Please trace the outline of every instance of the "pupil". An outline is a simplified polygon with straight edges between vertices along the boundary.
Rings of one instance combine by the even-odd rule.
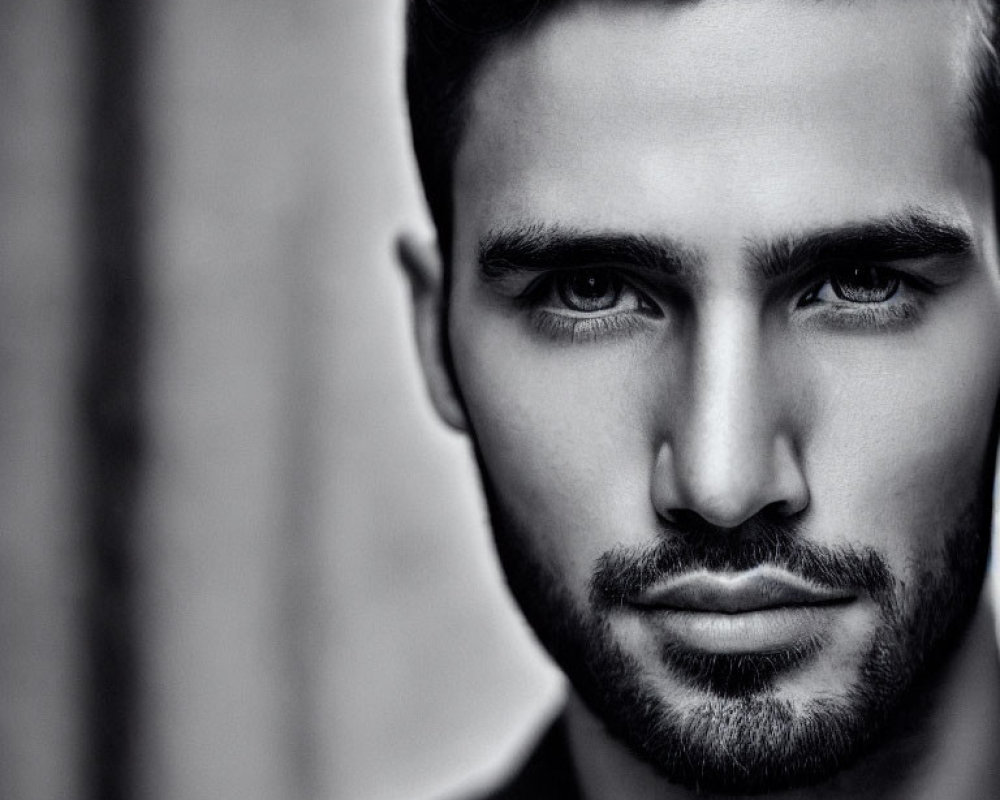
[[[591,271],[584,271],[575,276],[572,283],[572,291],[581,297],[590,299],[603,297],[609,290],[610,282],[607,275]]]
[[[889,281],[887,276],[880,271],[870,267],[859,267],[852,270],[852,278],[851,283],[864,288],[875,289],[883,288],[888,285]]]
[[[571,309],[581,312],[593,312],[604,311],[614,307],[618,300],[622,285],[621,278],[613,270],[599,269],[584,269],[562,274],[556,279],[556,286],[562,303]]]

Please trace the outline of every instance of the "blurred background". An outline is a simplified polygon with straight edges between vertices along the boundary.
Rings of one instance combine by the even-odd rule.
[[[395,266],[393,238],[403,228],[431,235],[408,148],[402,88],[402,0],[1,0],[0,5],[0,91],[3,96],[0,267],[0,797],[213,799],[330,798],[385,800],[435,797],[491,778],[554,708],[561,686],[502,592],[466,444],[434,420],[416,369],[405,286]]]
[[[0,227],[0,797],[63,800],[309,798],[407,800],[445,796],[496,776],[558,705],[562,685],[505,595],[491,548],[468,448],[434,419],[415,366],[405,288],[394,262],[393,237],[403,228],[431,236],[409,151],[402,87],[402,0],[0,0],[2,210]]]

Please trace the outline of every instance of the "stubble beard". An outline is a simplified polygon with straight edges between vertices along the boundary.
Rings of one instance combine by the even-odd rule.
[[[979,600],[989,551],[992,480],[986,480],[942,541],[939,559],[904,587],[879,554],[869,548],[833,550],[802,543],[789,525],[751,525],[744,548],[722,550],[707,538],[671,546],[666,540],[641,552],[612,550],[599,559],[592,579],[590,605],[581,609],[560,577],[536,552],[533,533],[517,522],[497,492],[476,445],[476,453],[499,557],[512,593],[537,637],[608,732],[669,780],[696,790],[728,794],[757,794],[822,783],[892,737],[892,731],[908,723],[901,710],[926,707],[925,697],[967,629]],[[820,653],[810,643],[781,655],[707,656],[667,645],[660,657],[703,698],[680,706],[672,703],[645,680],[640,663],[617,643],[609,620],[618,595],[633,591],[639,583],[694,566],[746,568],[763,563],[778,563],[812,579],[823,573],[826,586],[849,580],[875,600],[880,613],[853,685],[836,698],[817,698],[794,704],[775,695],[772,683],[789,669]]]

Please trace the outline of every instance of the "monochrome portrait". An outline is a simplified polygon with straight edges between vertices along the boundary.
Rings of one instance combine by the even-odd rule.
[[[1000,409],[1000,1],[984,0],[11,0],[1,3],[0,258],[0,798],[51,800],[683,800],[761,797],[783,800],[995,800],[1000,797],[1000,710],[995,489]]]
[[[993,174],[997,91],[996,8],[979,2],[452,2],[409,3],[406,75],[413,144],[436,233],[435,243],[403,235],[399,253],[413,293],[416,341],[430,396],[440,419],[466,436],[474,453],[497,552],[511,594],[538,639],[568,680],[566,706],[521,768],[490,797],[676,798],[700,796],[863,797],[995,797],[999,679],[994,627],[982,590],[988,561],[1000,378],[1000,287]]]

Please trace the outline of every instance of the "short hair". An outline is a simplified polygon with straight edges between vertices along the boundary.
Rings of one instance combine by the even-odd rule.
[[[469,85],[481,63],[498,44],[526,32],[558,8],[570,4],[575,0],[409,0],[407,18],[406,87],[415,155],[446,269],[450,269],[453,228],[453,162],[464,130]],[[998,61],[1000,17],[998,0],[965,0],[977,18],[976,42],[973,47],[972,82],[970,101],[970,124],[977,144],[989,161],[996,182],[1000,149],[1000,65]]]

